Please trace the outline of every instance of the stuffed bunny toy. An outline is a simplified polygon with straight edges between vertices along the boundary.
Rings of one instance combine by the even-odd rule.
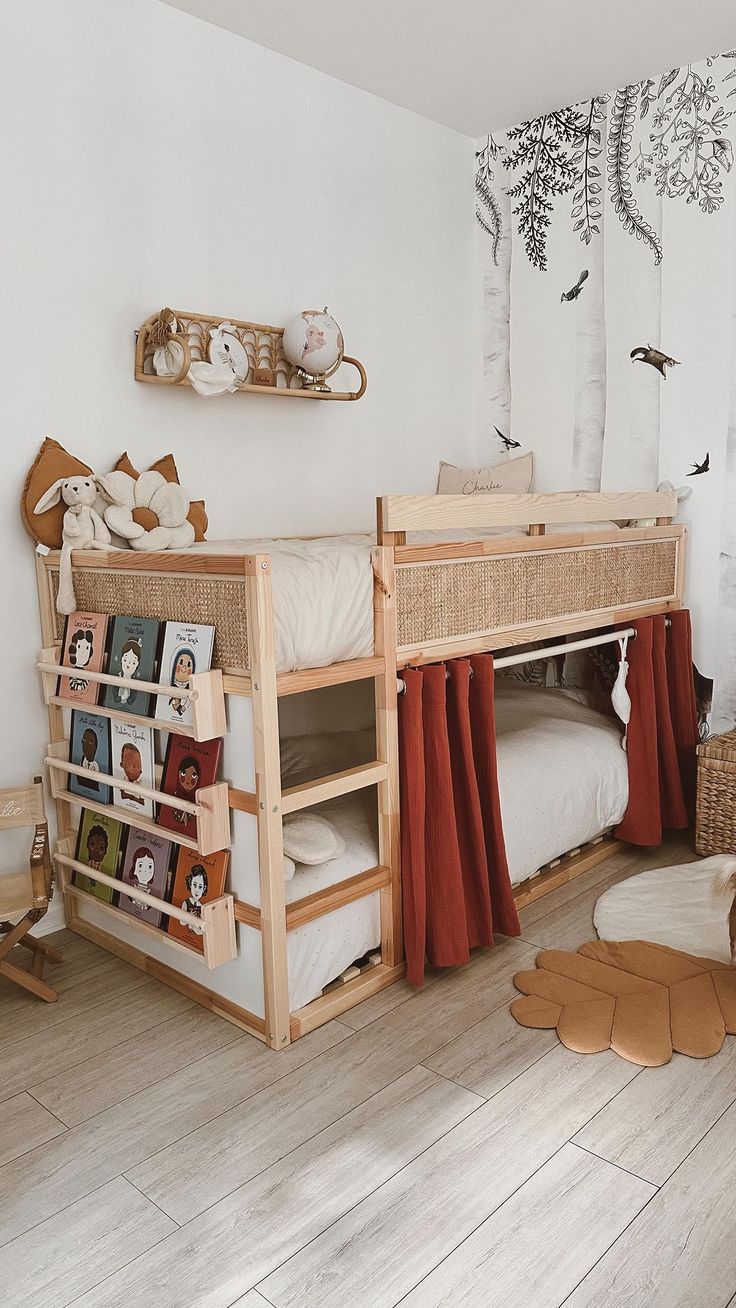
[[[104,549],[110,547],[111,537],[108,527],[93,506],[98,497],[98,479],[91,475],[80,474],[59,479],[48,489],[35,506],[34,513],[41,514],[58,504],[60,499],[68,506],[63,518],[62,541],[59,575],[59,585],[56,606],[59,613],[67,615],[75,611],[76,607],[71,560],[72,549]]]

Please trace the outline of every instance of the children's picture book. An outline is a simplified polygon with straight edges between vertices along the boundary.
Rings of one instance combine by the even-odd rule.
[[[181,623],[169,621],[164,624],[164,631],[159,662],[159,682],[185,691],[189,678],[195,673],[209,671],[211,664],[214,642],[214,627],[210,625]],[[157,696],[155,712],[155,718],[180,724],[193,725],[193,712],[191,703],[182,697],[162,695]]]
[[[157,620],[124,616],[116,616],[111,619],[109,644],[108,673],[113,676],[150,682],[155,680],[157,644],[160,624]],[[153,696],[149,693],[136,690],[125,686],[104,685],[104,693],[99,702],[108,708],[121,710],[132,715],[149,716]]]
[[[200,742],[172,733],[169,737],[163,768],[160,790],[177,798],[196,803],[196,790],[214,784],[217,778],[222,742],[221,738]],[[160,825],[170,830],[197,839],[197,821],[196,816],[176,807],[160,804],[158,819]]]
[[[220,897],[224,892],[230,852],[224,850],[205,856],[185,848],[180,848],[177,856],[170,899],[171,903],[197,916],[201,916],[202,905]],[[202,953],[204,948],[202,937],[193,928],[173,917],[169,917],[167,929],[168,933]]]
[[[169,870],[173,845],[163,837],[131,827],[128,831],[125,853],[121,866],[120,881],[145,891],[161,899],[166,899],[168,894]],[[127,895],[122,888],[117,893],[117,907],[152,926],[161,927],[164,916],[163,912]]]
[[[68,783],[70,793],[105,804],[110,803],[110,787],[96,779],[99,773],[110,773],[110,721],[92,711],[74,709],[71,714],[69,761],[84,769],[84,775],[69,774]]]
[[[110,816],[98,814],[88,810],[83,810],[76,843],[75,859],[89,867],[115,878],[118,858],[124,834],[123,825]],[[115,892],[109,887],[75,870],[72,877],[73,884],[106,903],[111,903]]]
[[[84,671],[102,672],[104,662],[108,624],[108,615],[82,612],[70,614],[66,619],[60,661],[64,666],[75,670],[67,677],[58,677],[57,694],[66,699],[93,705],[98,702],[99,684],[84,677]]]
[[[112,720],[111,725],[112,774],[124,784],[113,789],[113,804],[128,809],[140,816],[154,817],[154,802],[127,787],[125,783],[136,783],[154,788],[154,768],[153,729],[146,725]]]

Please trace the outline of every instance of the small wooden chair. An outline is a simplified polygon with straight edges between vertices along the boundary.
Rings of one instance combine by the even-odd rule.
[[[0,973],[44,1000],[54,1002],[58,997],[57,992],[43,981],[43,970],[47,958],[54,962],[62,962],[61,953],[31,936],[30,930],[46,913],[53,891],[53,870],[49,847],[48,830],[44,806],[42,778],[35,777],[32,784],[23,787],[0,790],[0,831],[11,828],[35,826],[28,870],[6,874],[0,871]],[[31,972],[6,961],[14,945],[21,945],[34,953]],[[13,924],[10,918],[21,918]]]

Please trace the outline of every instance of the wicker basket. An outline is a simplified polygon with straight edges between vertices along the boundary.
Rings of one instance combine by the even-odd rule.
[[[701,855],[710,855],[720,853],[736,853],[736,729],[713,738],[698,746],[697,802],[696,815],[696,852]]]

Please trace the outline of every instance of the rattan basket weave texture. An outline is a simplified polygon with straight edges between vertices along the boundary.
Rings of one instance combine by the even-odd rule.
[[[736,729],[714,737],[698,746],[696,829],[696,852],[701,855],[710,855],[720,853],[736,853]]]

